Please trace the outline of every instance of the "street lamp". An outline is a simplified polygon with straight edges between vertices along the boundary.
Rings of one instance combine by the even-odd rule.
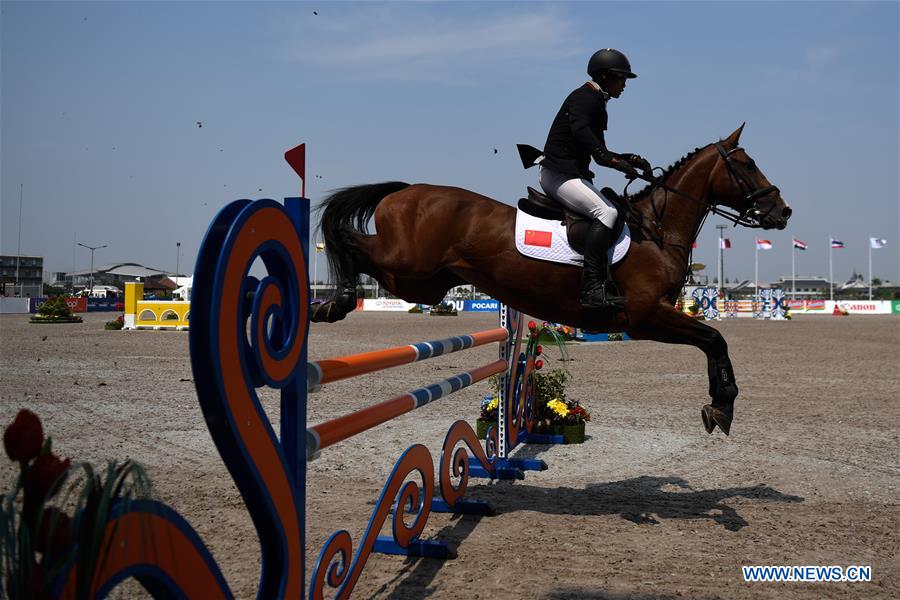
[[[181,243],[176,241],[176,267],[175,278],[176,288],[178,288],[179,271],[180,265],[180,249]]]
[[[94,252],[95,250],[107,247],[107,245],[103,245],[95,247],[92,247],[81,243],[77,243],[77,245],[87,248],[91,251],[91,260],[90,283],[90,290],[89,295],[92,295],[93,290],[94,276]]]

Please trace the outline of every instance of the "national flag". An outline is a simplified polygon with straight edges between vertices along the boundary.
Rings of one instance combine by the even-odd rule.
[[[871,248],[876,249],[880,249],[886,246],[886,239],[874,238],[870,238]]]
[[[693,241],[691,247],[692,249],[696,249],[698,246],[696,241]]]
[[[792,238],[793,248],[802,249],[800,250],[805,250],[807,249],[807,245],[806,243],[795,238]]]
[[[552,247],[552,232],[526,229],[524,241],[525,245],[544,247],[548,248]]]
[[[323,243],[318,243],[318,241],[315,245],[315,249],[317,253],[324,252],[325,250],[325,244]]]
[[[767,250],[772,249],[772,243],[770,240],[762,239],[756,239],[756,246],[757,250]]]
[[[720,241],[720,248],[723,249],[727,249],[731,248],[731,243],[730,239],[726,238],[721,238]]]
[[[841,249],[845,248],[845,246],[843,242],[832,238],[830,240],[830,244],[832,249]]]

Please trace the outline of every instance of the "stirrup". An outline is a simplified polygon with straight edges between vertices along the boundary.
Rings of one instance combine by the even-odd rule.
[[[589,308],[615,309],[620,310],[624,308],[625,297],[609,294],[606,288],[607,282],[603,282],[603,284],[589,291],[583,291],[580,296],[579,301],[582,307]]]

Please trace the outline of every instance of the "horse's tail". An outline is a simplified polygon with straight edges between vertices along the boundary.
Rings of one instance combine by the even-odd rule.
[[[352,286],[354,307],[356,282],[359,274],[354,265],[355,242],[359,234],[368,234],[367,225],[381,200],[388,195],[406,188],[410,184],[394,181],[343,188],[330,195],[320,204],[321,216],[319,228],[322,234],[332,280],[337,287],[336,296],[340,297],[344,291],[340,287]]]

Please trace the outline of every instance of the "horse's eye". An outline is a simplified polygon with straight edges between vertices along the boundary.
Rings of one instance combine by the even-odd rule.
[[[756,171],[757,169],[756,163],[752,159],[748,162],[747,166],[750,171]]]

